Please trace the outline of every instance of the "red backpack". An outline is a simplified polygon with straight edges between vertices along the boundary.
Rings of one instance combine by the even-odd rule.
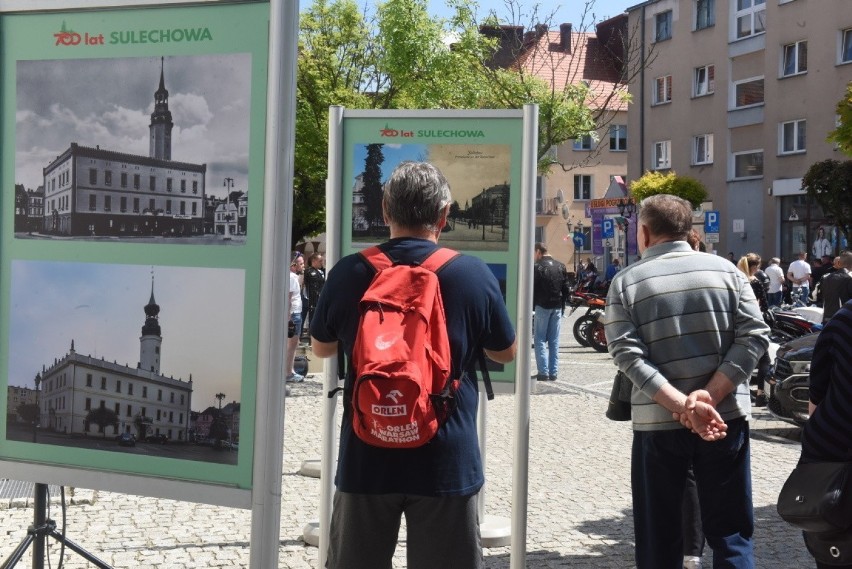
[[[443,303],[436,272],[460,254],[447,248],[439,248],[418,265],[395,264],[379,247],[371,247],[360,253],[376,273],[359,303],[360,318],[352,355],[352,362],[355,380],[351,399],[353,428],[356,435],[370,445],[387,448],[416,448],[429,442],[445,422],[455,407],[454,395],[461,380],[450,377],[451,356]]]

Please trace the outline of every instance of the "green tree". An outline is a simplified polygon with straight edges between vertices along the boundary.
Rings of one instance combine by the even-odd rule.
[[[830,132],[828,137],[828,141],[837,144],[840,150],[847,155],[852,156],[852,80],[847,85],[846,91],[843,97],[837,104],[836,109],[836,113],[839,117],[839,122],[837,128]]]
[[[803,177],[803,186],[808,196],[833,218],[835,225],[843,231],[846,237],[847,243],[852,242],[852,190],[852,160],[840,161],[830,159],[812,164]]]
[[[112,410],[105,407],[98,407],[89,411],[85,418],[85,422],[88,430],[88,425],[93,424],[98,425],[101,433],[106,437],[105,428],[108,426],[114,426],[117,432],[119,422],[117,414]]]
[[[30,403],[28,404],[22,404],[17,407],[16,411],[23,421],[29,424],[34,424],[40,419],[40,407],[36,404]]]
[[[383,219],[382,206],[382,178],[381,165],[384,161],[384,156],[382,150],[383,144],[369,144],[367,147],[367,154],[365,160],[362,182],[363,182],[363,191],[367,220],[371,229],[381,224]]]
[[[489,65],[498,47],[497,39],[480,33],[473,0],[453,0],[454,15],[448,19],[435,19],[428,13],[426,0],[387,0],[379,5],[374,17],[368,18],[354,0],[314,0],[313,4],[301,13],[297,77],[296,140],[294,174],[293,243],[324,230],[325,180],[327,176],[328,108],[333,104],[356,109],[395,109],[412,108],[435,109],[519,108],[526,103],[538,103],[540,110],[539,156],[547,166],[553,161],[547,157],[552,146],[594,130],[596,123],[587,103],[590,88],[582,83],[554,87],[536,77]]]
[[[702,202],[706,201],[708,194],[706,187],[699,181],[687,176],[679,176],[674,172],[663,173],[656,171],[646,172],[642,177],[630,183],[630,192],[637,202],[652,195],[663,194],[669,194],[677,196],[689,201],[694,209],[699,207]]]

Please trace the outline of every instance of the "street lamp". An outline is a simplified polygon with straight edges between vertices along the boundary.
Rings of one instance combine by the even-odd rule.
[[[636,212],[636,204],[632,197],[631,197],[624,201],[620,201],[618,205],[619,212],[624,221],[625,247],[624,255],[625,261],[625,268],[629,263],[629,231],[630,217]]]
[[[37,442],[37,429],[39,425],[40,421],[41,412],[40,403],[40,385],[43,379],[38,372],[34,379],[36,390],[36,406],[38,410],[36,416],[33,420],[33,443]]]

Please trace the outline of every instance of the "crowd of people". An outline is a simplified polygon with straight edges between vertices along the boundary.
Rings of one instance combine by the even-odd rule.
[[[806,252],[784,272],[777,257],[764,266],[755,253],[728,258],[702,253],[692,227],[692,206],[672,195],[654,195],[641,201],[637,222],[637,242],[641,259],[624,269],[614,260],[601,275],[590,258],[579,264],[576,284],[564,264],[552,258],[545,243],[536,243],[533,282],[535,354],[538,380],[558,380],[558,342],[562,308],[575,286],[606,287],[605,333],[614,365],[632,383],[631,416],[633,431],[631,481],[637,569],[699,568],[704,543],[713,551],[713,567],[754,568],[753,536],[755,522],[752,502],[749,430],[751,374],[758,369],[757,405],[764,405],[770,329],[764,315],[795,291],[807,302],[821,302],[830,321],[818,342],[812,372],[812,419],[804,430],[802,460],[852,460],[852,419],[844,410],[852,406],[852,384],[845,370],[852,350],[852,253],[843,253],[828,266],[807,264]],[[347,402],[341,427],[327,567],[348,569],[390,567],[403,515],[407,520],[408,568],[452,567],[475,569],[483,567],[476,499],[485,478],[476,434],[477,378],[474,366],[480,353],[501,364],[516,358],[516,338],[496,278],[479,258],[458,254],[435,271],[445,314],[456,406],[428,444],[403,450],[370,445],[353,428],[359,419],[352,391],[358,383],[349,364],[343,391]],[[304,300],[314,355],[332,358],[340,349],[351,363],[360,324],[360,301],[379,271],[357,254],[342,258],[314,292],[301,256],[294,257],[291,269],[291,321],[300,327]],[[378,247],[396,265],[418,266],[441,248],[438,244],[452,201],[448,182],[432,164],[407,161],[396,168],[383,188],[383,210],[391,238]],[[376,337],[376,347],[391,346],[390,338]],[[395,402],[403,393],[388,393]]]

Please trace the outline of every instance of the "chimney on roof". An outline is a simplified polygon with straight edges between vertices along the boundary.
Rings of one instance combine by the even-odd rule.
[[[572,49],[571,41],[572,27],[572,23],[564,23],[560,25],[560,48],[566,53],[571,53]]]

